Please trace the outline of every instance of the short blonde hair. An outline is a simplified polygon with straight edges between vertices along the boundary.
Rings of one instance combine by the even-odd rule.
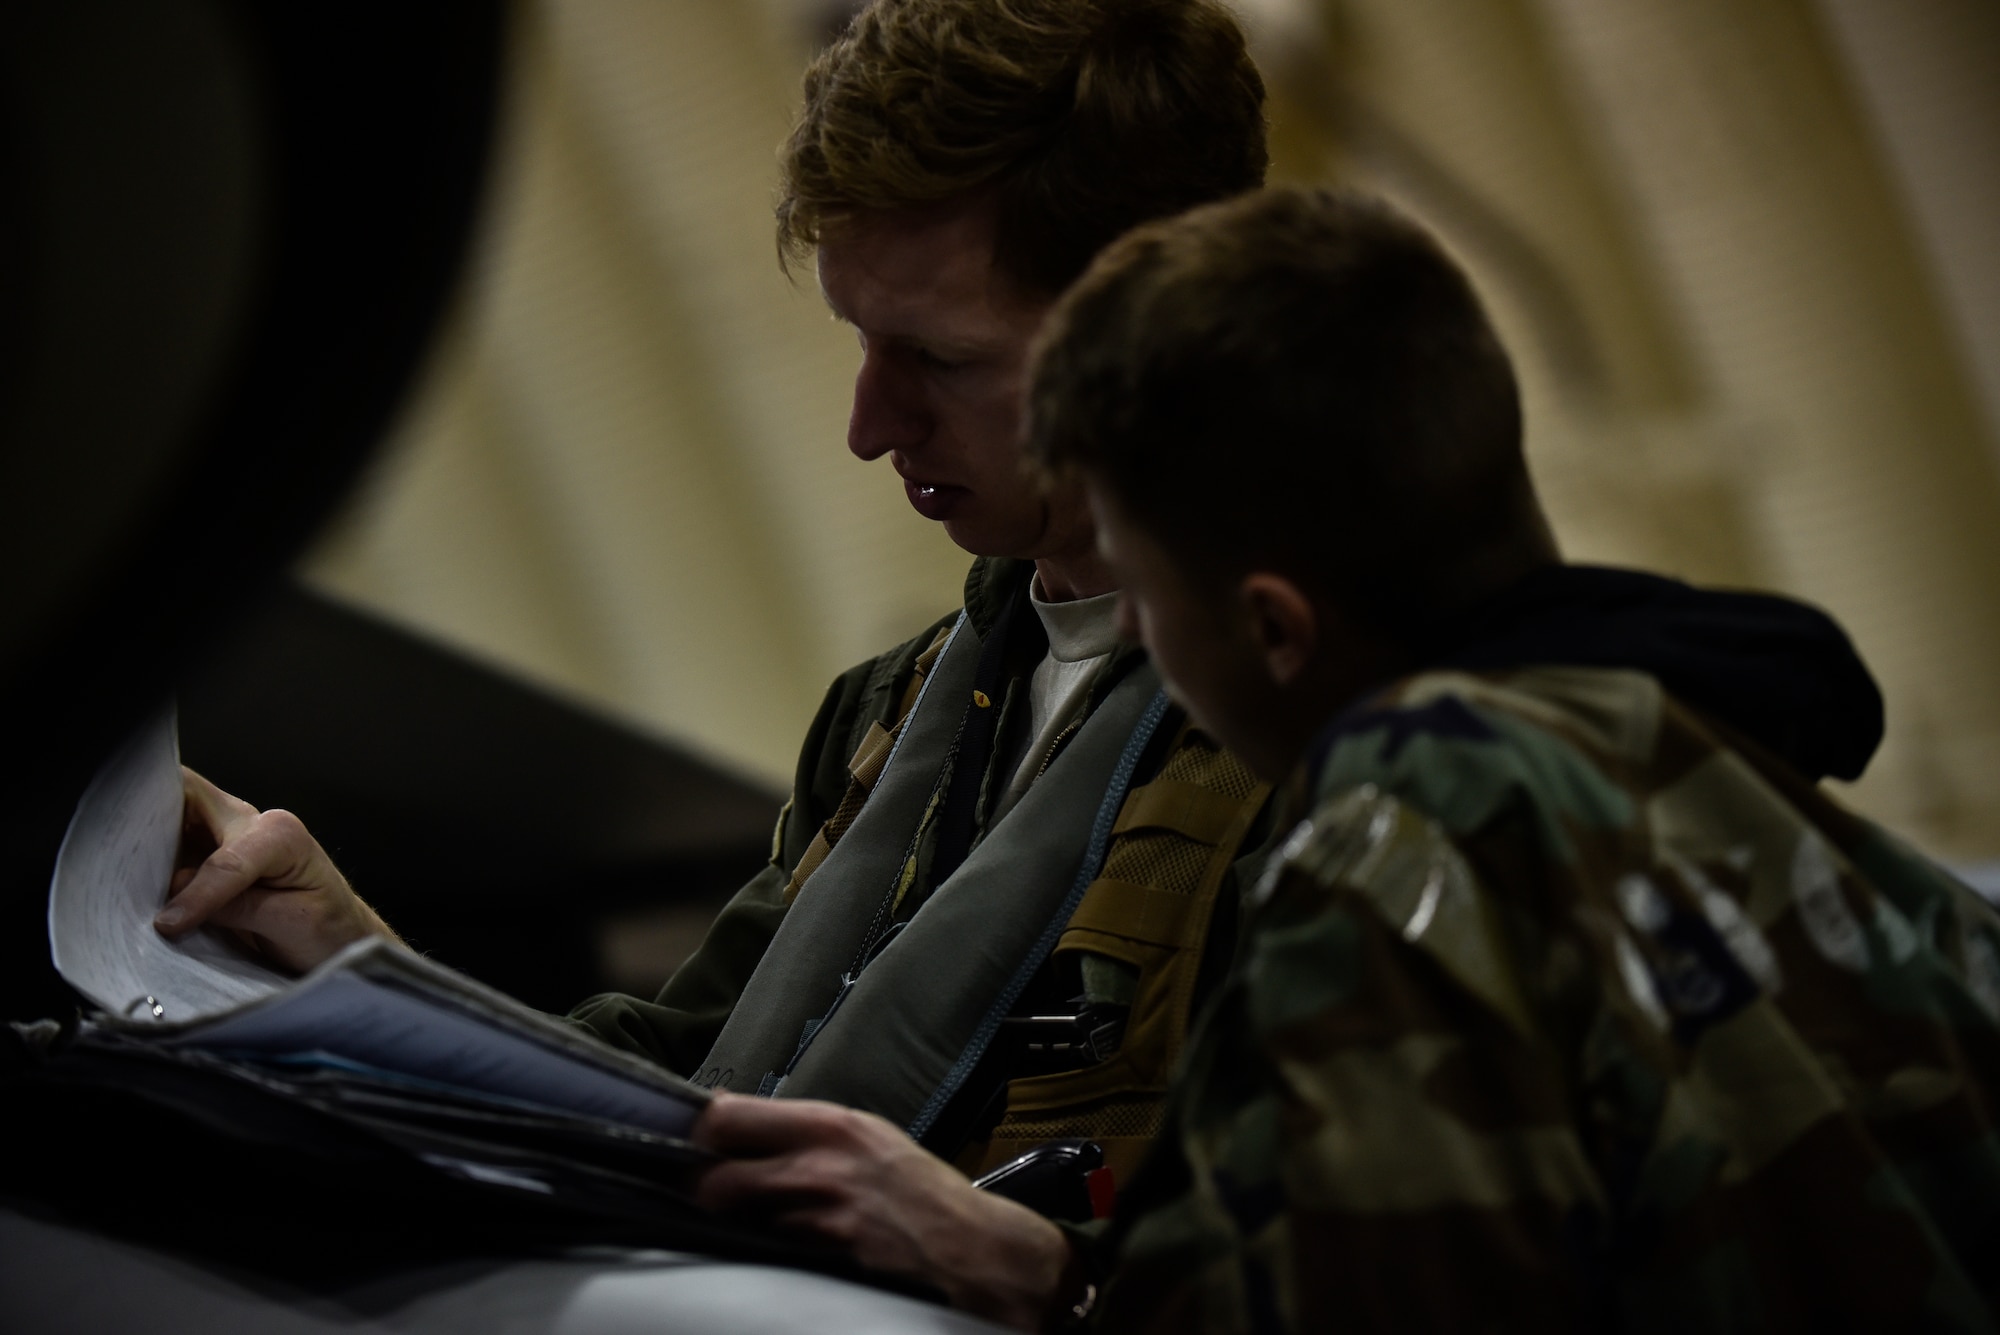
[[[781,260],[808,258],[825,225],[847,215],[928,205],[989,188],[996,202],[996,261],[1025,290],[1053,295],[1069,284],[1103,246],[1141,222],[1257,188],[1267,168],[1263,87],[1235,19],[1217,0],[876,0],[813,62],[804,79],[804,109],[781,155],[782,191],[776,214]]]

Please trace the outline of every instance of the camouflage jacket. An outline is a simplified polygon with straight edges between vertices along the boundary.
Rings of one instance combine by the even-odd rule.
[[[1116,1330],[1992,1330],[2000,1248],[2000,919],[1970,891],[1743,739],[1680,704],[1646,674],[1596,667],[1428,673],[1409,678],[1337,719],[1297,783],[1311,810],[1248,903],[1243,950],[1193,1041],[1159,1152],[1121,1202],[1099,1323]]]

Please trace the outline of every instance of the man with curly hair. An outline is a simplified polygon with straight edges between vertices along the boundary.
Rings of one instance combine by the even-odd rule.
[[[1057,1136],[1095,1139],[1118,1175],[1129,1171],[1159,1129],[1161,1098],[1196,1005],[1230,961],[1241,854],[1266,836],[1265,786],[1167,702],[1142,651],[1116,641],[1113,586],[1077,488],[1045,486],[1019,459],[1019,401],[1030,342],[1050,304],[1101,248],[1136,224],[1258,187],[1266,166],[1262,86],[1236,22],[1217,0],[879,0],[859,13],[807,71],[802,114],[783,152],[777,239],[786,264],[814,261],[828,303],[861,344],[847,446],[861,461],[888,461],[912,506],[975,556],[961,612],[838,678],[809,730],[769,864],[725,907],[702,946],[654,999],[595,997],[572,1016],[595,1034],[718,1089],[831,1099],[880,1113],[973,1173]],[[160,917],[170,935],[211,920],[253,935],[284,963],[303,969],[359,935],[388,932],[292,818],[255,810],[190,778],[190,805],[219,844]]]

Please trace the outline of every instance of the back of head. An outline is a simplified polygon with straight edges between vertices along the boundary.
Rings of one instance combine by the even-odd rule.
[[[805,75],[805,107],[782,155],[782,196],[776,212],[781,256],[804,257],[817,243],[821,228],[845,215],[919,207],[989,190],[996,206],[996,261],[1025,290],[1053,296],[1069,284],[1107,243],[1139,223],[1251,190],[1261,184],[1267,163],[1262,84],[1235,19],[1217,0],[875,0],[816,60]]]
[[[1279,189],[1212,206],[1138,230],[1110,248],[1054,309],[1037,353],[1029,400],[1029,447],[1048,467],[1089,472],[1194,575],[1235,576],[1255,567],[1281,570],[1387,631],[1414,636],[1459,605],[1555,557],[1522,455],[1520,412],[1512,369],[1464,275],[1426,233],[1379,201],[1327,190]]]

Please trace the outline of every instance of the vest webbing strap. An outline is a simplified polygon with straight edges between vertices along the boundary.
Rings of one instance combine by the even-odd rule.
[[[784,900],[789,906],[809,878],[825,860],[858,815],[881,772],[928,675],[951,634],[951,625],[942,627],[932,642],[916,659],[913,675],[903,694],[891,726],[886,728],[878,721],[872,721],[848,766],[850,781],[840,803],[816,835],[794,869],[784,892]]]
[[[1242,802],[1217,790],[1181,780],[1161,778],[1134,790],[1127,800],[1114,827],[1114,835],[1143,830],[1164,830],[1212,847],[1224,839],[1240,814]]]
[[[1187,895],[1132,881],[1100,877],[1090,887],[1088,895],[1066,924],[1071,932],[1096,932],[1174,948],[1197,946],[1206,932],[1208,903]]]

